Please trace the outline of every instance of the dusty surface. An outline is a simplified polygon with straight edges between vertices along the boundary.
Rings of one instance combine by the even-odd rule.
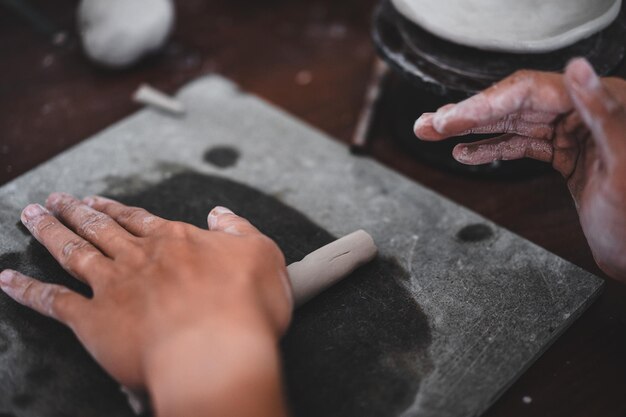
[[[350,157],[345,148],[218,78],[205,78],[187,87],[179,97],[189,110],[184,119],[175,119],[150,110],[139,113],[0,189],[0,253],[25,253],[31,240],[15,225],[20,209],[29,201],[41,201],[50,190],[63,190],[81,196],[98,192],[121,196],[150,208],[174,218],[201,224],[203,214],[218,202],[258,221],[261,229],[275,236],[289,257],[301,256],[333,238],[361,228],[371,233],[379,247],[382,260],[346,282],[304,308],[284,345],[287,380],[294,409],[301,415],[386,415],[459,416],[483,412],[590,302],[602,287],[599,279],[370,160]],[[114,384],[95,370],[85,371],[76,358],[81,354],[67,333],[64,339],[77,353],[64,358],[53,350],[39,350],[20,334],[29,328],[25,320],[37,320],[2,296],[0,309],[11,312],[0,324],[8,348],[0,356],[2,389],[14,396],[0,401],[0,411],[33,416],[38,399],[23,400],[24,376],[33,360],[50,361],[63,375],[40,391],[40,396],[60,401],[55,412],[89,400],[66,387],[91,376],[110,395],[118,398]],[[219,168],[203,160],[206,150],[227,144],[239,152],[239,158],[231,167]],[[117,415],[109,409],[97,408],[93,415]],[[52,280],[63,279],[52,271],[41,278]],[[339,381],[343,391],[328,389]],[[296,384],[293,376],[307,375]],[[54,326],[39,324],[53,333]],[[107,404],[122,404],[112,399]]]

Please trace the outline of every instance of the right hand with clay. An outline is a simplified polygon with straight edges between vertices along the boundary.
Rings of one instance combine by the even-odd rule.
[[[33,203],[22,211],[22,222],[39,242],[46,247],[65,270],[92,288],[93,296],[88,298],[65,287],[40,281],[9,269],[0,274],[0,288],[14,300],[42,314],[53,318],[70,327],[95,360],[120,383],[134,390],[149,390],[157,416],[286,416],[283,399],[278,341],[290,321],[293,302],[283,255],[277,246],[246,220],[221,207],[213,209],[208,216],[208,231],[185,223],[168,221],[139,208],[130,207],[102,197],[94,197],[81,201],[68,194],[53,193],[44,207]]]
[[[549,163],[564,176],[578,211],[582,227],[596,261],[602,270],[614,278],[626,282],[626,81],[616,78],[599,78],[586,60],[577,58],[569,64],[564,75],[532,71],[520,71],[482,92],[460,103],[446,105],[434,113],[425,113],[415,123],[415,134],[423,140],[434,141],[470,134],[502,134],[499,136],[478,142],[457,145],[453,151],[454,158],[461,163],[472,165],[485,164],[500,160],[531,158]]]

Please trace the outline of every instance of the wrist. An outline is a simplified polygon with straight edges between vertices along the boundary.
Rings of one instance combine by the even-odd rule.
[[[212,415],[229,416],[263,415],[258,410],[271,410],[272,415],[284,415],[280,377],[280,363],[276,337],[270,331],[246,326],[224,326],[211,324],[189,328],[162,342],[146,356],[145,366],[147,383],[156,415],[160,417],[176,416],[187,417]]]

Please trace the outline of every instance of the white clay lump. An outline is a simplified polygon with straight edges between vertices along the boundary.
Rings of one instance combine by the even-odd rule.
[[[121,68],[129,66],[137,62],[142,58],[160,48],[168,38],[174,23],[174,8],[171,0],[82,0],[78,9],[78,24],[84,50],[90,59],[104,66],[115,68]]]
[[[619,13],[622,0],[391,0],[396,9],[407,18],[438,37],[460,44],[481,49],[519,53],[532,53],[549,52],[571,45],[604,29],[614,21]]]

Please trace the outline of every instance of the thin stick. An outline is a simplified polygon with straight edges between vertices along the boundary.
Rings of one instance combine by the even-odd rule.
[[[379,99],[381,95],[384,78],[389,71],[389,68],[385,62],[376,57],[374,64],[370,81],[367,87],[363,108],[360,114],[354,134],[352,138],[350,148],[353,153],[359,153],[363,152],[368,140],[374,117],[373,116]]]
[[[133,95],[133,100],[136,102],[152,106],[166,112],[176,115],[182,115],[185,111],[184,107],[181,102],[146,84],[143,84]]]

